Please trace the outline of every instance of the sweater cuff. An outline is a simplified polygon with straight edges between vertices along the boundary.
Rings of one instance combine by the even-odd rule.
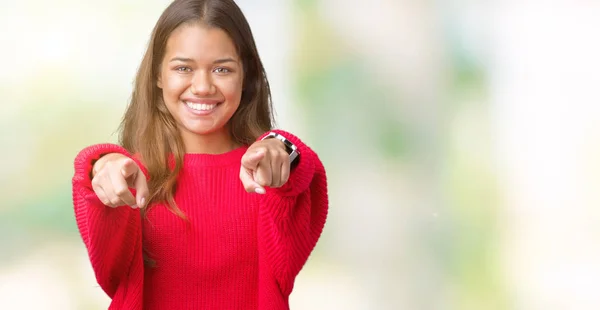
[[[270,132],[275,132],[283,136],[296,146],[300,155],[298,158],[299,162],[291,171],[288,181],[282,186],[278,188],[269,188],[269,190],[278,195],[285,196],[296,196],[308,189],[315,173],[315,160],[317,157],[316,153],[300,140],[299,138],[292,134],[282,130],[270,130],[257,139],[260,140]]]
[[[111,153],[119,153],[131,158],[131,156],[127,150],[119,145],[106,143],[108,144],[98,144],[87,147],[80,151],[76,157],[74,163],[75,171],[74,180],[78,182],[82,186],[90,189],[92,188],[91,181],[91,174],[94,163],[102,156]]]

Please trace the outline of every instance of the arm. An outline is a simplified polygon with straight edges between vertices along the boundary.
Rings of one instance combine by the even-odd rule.
[[[110,297],[114,298],[122,280],[128,275],[136,263],[143,267],[143,262],[141,252],[141,222],[139,210],[134,210],[128,207],[109,208],[101,202],[92,188],[91,181],[91,173],[93,165],[101,156],[110,153],[119,153],[131,157],[125,149],[117,145],[107,144],[101,144],[84,148],[75,158],[75,173],[72,181],[74,210],[77,224],[79,231],[88,251],[89,257],[98,282],[102,288]],[[136,162],[140,167],[140,163]]]
[[[260,195],[259,228],[259,245],[266,255],[267,260],[285,296],[289,295],[292,291],[294,280],[304,265],[315,246],[322,232],[327,217],[328,207],[327,183],[325,170],[316,153],[296,137],[291,134],[276,130],[297,146],[300,153],[300,160],[297,166],[292,169],[288,181],[281,187],[268,189],[265,195]]]

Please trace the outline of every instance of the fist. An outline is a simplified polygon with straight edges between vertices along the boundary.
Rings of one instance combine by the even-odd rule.
[[[262,194],[266,193],[264,187],[280,187],[285,184],[288,180],[290,172],[290,163],[289,156],[282,141],[275,139],[267,139],[253,143],[241,159],[240,179],[247,192],[252,192]]]
[[[121,206],[128,205],[133,208],[139,208],[144,206],[149,193],[147,182],[144,174],[135,162],[130,158],[121,154],[113,153],[101,157],[94,165],[93,170],[92,187],[99,200],[107,206],[114,208]],[[136,197],[133,196],[128,188],[136,188]]]

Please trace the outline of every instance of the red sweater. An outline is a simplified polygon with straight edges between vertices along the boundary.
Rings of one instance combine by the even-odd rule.
[[[132,157],[124,148],[113,144],[103,144],[87,147],[76,156],[73,182],[73,198],[76,220],[98,282],[112,300],[109,309],[128,310],[146,309],[151,310],[207,309],[216,310],[276,310],[289,309],[288,298],[292,290],[295,278],[307,260],[321,234],[326,218],[328,206],[327,185],[324,167],[314,152],[293,135],[280,131],[300,149],[301,161],[293,170],[287,183],[282,188],[268,188],[264,195],[246,193],[239,178],[241,159],[248,147],[242,147],[221,155],[186,154],[175,195],[175,201],[188,218],[188,223],[172,213],[161,203],[156,204],[148,211],[146,219],[142,219],[139,210],[126,207],[111,208],[102,204],[91,188],[90,173],[93,161],[103,154],[117,152]],[[142,254],[143,244],[157,265],[151,268],[144,265]]]

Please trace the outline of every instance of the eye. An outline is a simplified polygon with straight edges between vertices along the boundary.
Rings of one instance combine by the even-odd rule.
[[[188,73],[192,71],[192,69],[190,67],[183,66],[175,68],[176,71],[182,73]]]
[[[222,67],[218,67],[214,69],[213,72],[217,73],[222,74],[230,73],[231,71],[230,69]]]

